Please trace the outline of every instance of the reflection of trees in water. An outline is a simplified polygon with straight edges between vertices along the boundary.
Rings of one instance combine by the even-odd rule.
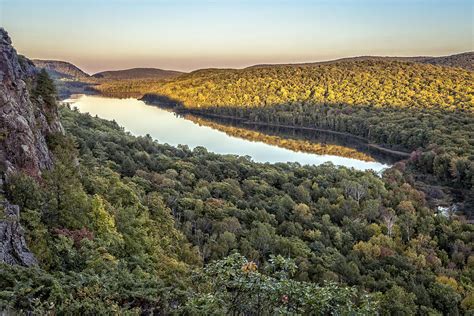
[[[284,148],[296,151],[325,155],[332,155],[356,159],[364,161],[375,161],[392,164],[400,159],[400,158],[371,147],[365,142],[354,137],[346,136],[327,132],[303,130],[278,126],[271,126],[252,124],[244,124],[238,120],[219,118],[206,119],[186,113],[185,118],[198,124],[210,127],[223,132],[229,135],[253,141],[258,141]]]
[[[252,141],[258,141],[295,151],[318,154],[321,155],[332,155],[357,159],[364,161],[376,161],[371,156],[351,148],[342,146],[335,144],[323,142],[318,142],[302,139],[285,138],[278,135],[271,135],[255,130],[234,126],[236,125],[218,123],[195,116],[191,115],[185,115],[185,118],[194,122],[200,125],[204,125],[223,132],[229,135]]]
[[[392,164],[400,160],[402,157],[397,155],[391,154],[370,146],[367,142],[356,137],[347,136],[347,135],[336,134],[330,131],[324,132],[325,131],[304,130],[293,128],[274,126],[259,125],[245,124],[248,128],[262,132],[271,135],[278,135],[282,137],[286,137],[295,139],[299,139],[314,142],[342,146],[350,148],[366,154],[373,158],[373,160],[383,163]]]

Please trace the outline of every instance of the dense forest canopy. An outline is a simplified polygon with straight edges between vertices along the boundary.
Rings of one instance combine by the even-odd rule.
[[[452,110],[463,109],[470,112],[474,112],[473,87],[474,72],[453,68],[394,61],[368,61],[344,62],[318,65],[255,67],[240,70],[228,69],[216,69],[200,70],[181,76],[170,82],[153,86],[145,85],[142,89],[146,92],[165,95],[180,102],[186,107],[243,106],[261,106],[291,104],[323,104],[372,105],[376,107],[389,106],[415,108],[438,108]],[[114,85],[101,89],[106,92],[113,92]],[[116,89],[124,89],[119,85]]]
[[[23,174],[18,174],[8,186],[7,197],[22,207],[22,222],[27,231],[27,238],[43,269],[2,267],[0,304],[17,309],[33,309],[41,314],[51,309],[63,313],[174,311],[203,314],[260,311],[264,313],[329,313],[390,314],[397,311],[406,314],[461,313],[473,308],[472,283],[473,275],[472,226],[456,216],[436,214],[428,208],[424,197],[403,174],[402,164],[385,172],[382,178],[373,173],[338,167],[328,164],[320,166],[302,166],[298,164],[257,164],[244,157],[215,155],[202,148],[173,147],[158,144],[149,137],[132,137],[116,124],[63,108],[60,112],[67,136],[58,135],[50,139],[56,158],[55,168],[44,174],[44,181],[39,182]]]

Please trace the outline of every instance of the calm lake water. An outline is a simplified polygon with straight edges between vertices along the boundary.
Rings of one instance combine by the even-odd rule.
[[[120,99],[97,96],[79,95],[64,101],[78,108],[80,112],[87,113],[105,119],[114,120],[132,134],[138,136],[148,134],[159,142],[175,146],[180,144],[187,145],[191,148],[202,146],[213,152],[221,154],[232,154],[250,156],[255,162],[298,162],[302,164],[311,164],[318,165],[329,161],[334,164],[364,170],[372,169],[378,171],[387,168],[388,164],[376,161],[366,161],[333,155],[323,155],[301,152],[279,147],[273,144],[269,144],[259,141],[253,141],[229,135],[222,131],[200,124],[179,116],[172,112],[153,106],[148,105],[138,99]]]

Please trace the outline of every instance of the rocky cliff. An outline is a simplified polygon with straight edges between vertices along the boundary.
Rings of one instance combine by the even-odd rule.
[[[53,164],[52,156],[47,144],[47,136],[54,133],[62,132],[62,127],[59,120],[56,103],[43,97],[40,93],[32,93],[36,87],[37,70],[32,62],[22,56],[18,56],[6,31],[0,27],[0,170],[0,190],[3,183],[8,180],[10,175],[19,171],[25,172],[34,177],[40,177],[43,170],[51,168]],[[19,208],[4,200],[0,205],[5,211],[0,213],[0,262],[5,262],[11,264],[32,265],[37,262],[26,246],[19,223]]]

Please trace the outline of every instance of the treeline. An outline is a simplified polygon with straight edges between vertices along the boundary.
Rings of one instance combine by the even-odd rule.
[[[149,92],[148,88],[163,84],[166,80],[158,79],[124,79],[120,80],[116,79],[107,79],[109,80],[100,81],[98,85],[94,86],[94,90],[99,93],[105,96],[114,97],[140,97]]]
[[[334,314],[459,314],[472,310],[474,305],[473,286],[472,226],[456,216],[434,214],[427,206],[424,197],[403,174],[403,163],[387,171],[381,178],[374,173],[334,167],[331,163],[319,166],[302,166],[298,164],[257,164],[244,157],[216,155],[203,148],[172,147],[158,144],[149,137],[132,137],[116,124],[63,108],[60,115],[68,137],[59,136],[49,139],[56,156],[56,168],[45,173],[41,182],[18,173],[7,187],[7,197],[22,208],[22,222],[27,231],[28,242],[40,261],[42,270],[2,267],[0,306],[37,312],[78,313],[173,312],[193,314],[257,313]]]

